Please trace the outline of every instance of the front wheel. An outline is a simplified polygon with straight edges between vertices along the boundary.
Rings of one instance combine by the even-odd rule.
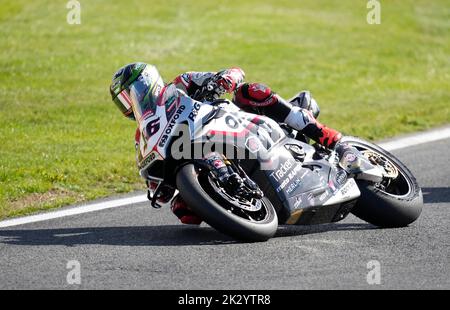
[[[371,143],[359,138],[353,137],[344,137],[341,141],[347,143],[358,149],[373,165],[377,165],[383,168],[385,172],[385,176],[382,182],[376,184],[361,180],[357,181],[361,192],[361,196],[352,210],[352,213],[358,217],[370,223],[380,227],[404,227],[415,221],[421,213],[423,206],[423,198],[421,190],[414,176],[404,164],[393,155],[375,144]]]
[[[176,181],[179,192],[190,208],[212,227],[223,233],[231,236],[239,240],[250,241],[266,241],[274,235],[278,226],[278,219],[273,206],[267,198],[257,199],[246,201],[241,198],[231,197],[221,188],[208,171],[202,170],[195,167],[194,164],[187,164],[179,170],[176,177]]]

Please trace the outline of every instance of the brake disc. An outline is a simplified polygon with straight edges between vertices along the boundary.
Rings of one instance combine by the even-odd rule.
[[[373,164],[379,166],[383,168],[385,172],[384,176],[388,178],[396,179],[398,176],[399,172],[395,165],[393,164],[386,158],[382,155],[378,153],[371,150],[365,150],[360,152]]]
[[[214,181],[209,178],[212,182],[210,182],[210,183],[218,194],[224,199],[228,201],[229,204],[236,208],[239,208],[247,211],[254,212],[261,210],[262,206],[261,200],[257,199],[251,199],[251,201],[248,200],[243,197],[230,195],[227,191]]]

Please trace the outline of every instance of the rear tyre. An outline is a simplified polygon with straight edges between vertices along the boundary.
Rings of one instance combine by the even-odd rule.
[[[423,206],[423,199],[422,192],[414,176],[404,164],[393,155],[380,147],[357,137],[343,137],[341,141],[349,144],[355,147],[362,152],[368,151],[386,160],[398,170],[398,176],[394,179],[387,180],[390,183],[379,184],[375,184],[365,181],[357,180],[361,192],[361,196],[352,210],[352,213],[363,220],[380,227],[404,227],[415,221],[421,213]]]
[[[176,181],[178,189],[182,197],[193,211],[201,217],[204,221],[217,230],[234,238],[240,240],[253,242],[258,241],[265,241],[272,237],[276,232],[278,225],[278,220],[274,208],[267,198],[260,199],[260,211],[253,212],[234,207],[219,197],[217,193],[208,181],[206,176],[196,169],[193,164],[187,164],[180,169],[176,177]]]

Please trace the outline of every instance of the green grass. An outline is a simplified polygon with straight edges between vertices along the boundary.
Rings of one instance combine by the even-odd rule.
[[[67,25],[65,1],[0,1],[0,218],[22,214],[98,197],[142,188],[134,162],[133,136],[135,125],[121,116],[110,100],[108,88],[112,72],[127,62],[142,61],[156,64],[167,81],[186,70],[215,70],[239,64],[246,71],[248,80],[265,82],[287,98],[302,89],[310,89],[322,108],[322,122],[348,133],[374,139],[427,128],[449,122],[450,36],[450,7],[447,1],[382,1],[381,25],[368,25],[366,21],[366,1],[298,1],[294,0],[274,1],[123,1],[81,0],[81,25]]]

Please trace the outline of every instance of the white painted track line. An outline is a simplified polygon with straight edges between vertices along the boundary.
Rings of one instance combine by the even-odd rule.
[[[0,222],[0,228],[8,227],[43,221],[64,217],[98,211],[106,209],[114,208],[133,204],[148,201],[146,195],[141,195],[125,198],[102,202],[71,208],[63,210],[50,212],[29,216],[17,218]]]
[[[442,128],[436,129],[424,132],[419,133],[409,136],[404,137],[381,143],[377,144],[386,150],[391,151],[401,149],[413,146],[445,139],[450,138],[450,127],[444,127]]]
[[[131,197],[90,204],[58,211],[49,212],[30,216],[23,217],[2,221],[0,223],[0,228],[15,226],[31,223],[39,222],[58,218],[81,214],[119,207],[125,206],[148,201],[146,195],[140,195]],[[377,144],[389,151],[401,149],[413,146],[450,138],[450,126],[448,126],[404,137],[389,141],[384,142]]]

